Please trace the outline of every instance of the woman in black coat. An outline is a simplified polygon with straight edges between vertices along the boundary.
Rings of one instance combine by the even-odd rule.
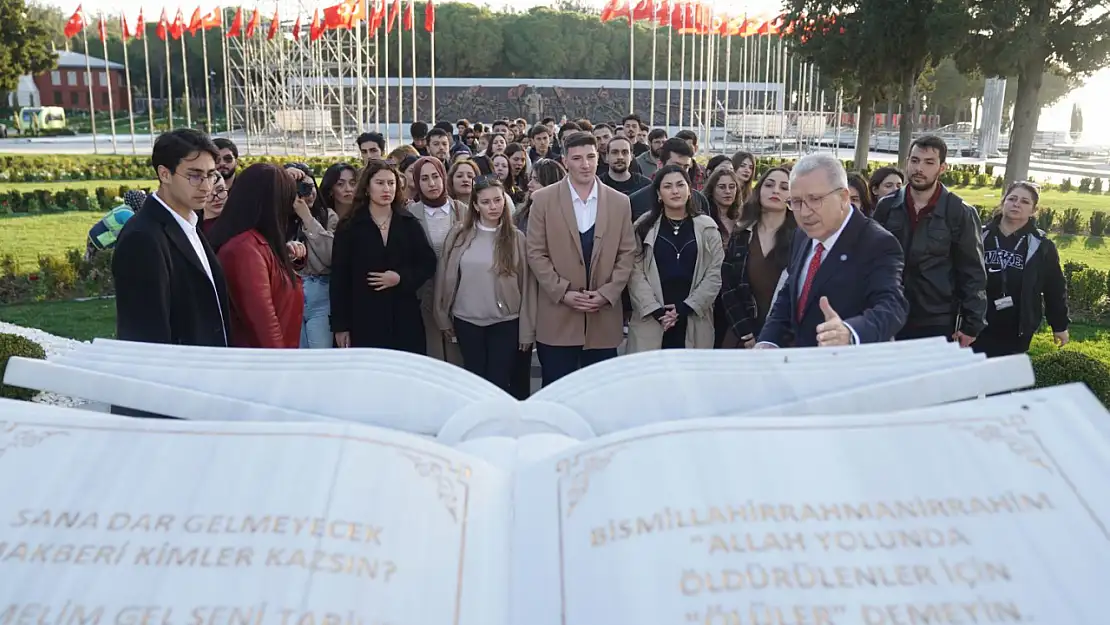
[[[417,290],[434,276],[437,259],[419,221],[406,210],[402,178],[396,169],[385,161],[371,160],[362,171],[355,194],[355,202],[351,212],[339,225],[334,238],[330,289],[332,326],[338,347],[374,347],[426,354],[427,346]]]

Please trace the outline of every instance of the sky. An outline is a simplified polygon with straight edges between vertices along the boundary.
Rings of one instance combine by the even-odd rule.
[[[1068,130],[1072,103],[1078,103],[1084,110],[1085,134],[1081,141],[1085,143],[1101,143],[1110,144],[1110,116],[1097,114],[1110,99],[1110,67],[1092,76],[1083,87],[1073,92],[1059,104],[1042,112],[1040,130]],[[122,8],[127,15],[136,16],[142,7],[147,18],[158,15],[164,5],[172,15],[177,6],[172,2],[160,3],[148,0],[47,0],[69,14],[82,2],[87,15],[103,10],[117,12]],[[732,12],[769,13],[780,10],[782,0],[708,0],[709,4]],[[470,0],[474,4],[485,5],[497,11],[510,5],[520,10],[554,4],[549,0]],[[299,4],[306,9],[333,4],[333,0],[279,0],[283,7]],[[198,1],[203,11],[215,7],[218,3],[202,0],[178,0],[188,16],[192,4]],[[256,6],[267,9],[279,4],[273,0],[241,0],[244,6]],[[601,8],[606,0],[583,0],[588,4]],[[435,0],[439,3],[446,3],[454,0]]]

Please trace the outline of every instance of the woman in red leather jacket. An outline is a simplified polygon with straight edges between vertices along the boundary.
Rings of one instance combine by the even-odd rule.
[[[209,237],[226,277],[229,295],[233,347],[299,348],[304,302],[300,279],[295,272],[290,250],[285,241],[285,233],[294,213],[294,202],[298,200],[294,179],[280,168],[267,164],[255,164],[238,174],[221,216]]]

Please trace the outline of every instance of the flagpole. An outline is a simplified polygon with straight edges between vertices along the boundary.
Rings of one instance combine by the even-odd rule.
[[[729,108],[731,92],[731,60],[732,40],[731,30],[729,30],[730,35],[721,39],[725,42],[726,47],[724,99],[725,133],[725,143],[727,143],[727,117],[729,113]],[[728,27],[731,29],[731,22]]]
[[[680,41],[680,86],[679,93],[680,97],[678,117],[678,126],[683,125],[686,82],[686,36],[680,31],[679,35]],[[685,27],[685,12],[682,23]]]
[[[167,92],[168,130],[174,130],[173,103],[172,84],[171,80],[172,74],[170,60],[170,38],[171,40],[169,21],[164,22],[165,37],[164,41],[166,65],[165,64]]]
[[[86,81],[88,89],[88,100],[90,112],[90,120],[94,154],[99,154],[95,118],[95,108],[93,88],[93,79],[91,71],[87,38],[87,20],[82,13],[82,35],[84,46],[84,52],[86,68]]]
[[[403,93],[404,95],[403,80],[404,57],[403,48],[404,39],[403,32],[403,4],[398,14],[397,34],[397,54],[398,76],[397,95],[398,99],[397,103],[398,145],[399,146],[404,144],[403,130],[403,116],[404,110]]]
[[[220,15],[220,31],[221,53],[221,61],[223,69],[224,87],[225,113],[225,124],[226,132],[230,135],[233,129],[233,120],[230,71],[229,58],[229,49],[224,22],[224,7],[219,7]]]
[[[307,101],[307,91],[308,87],[306,79],[304,61],[305,60],[306,48],[310,52],[309,43],[302,42],[299,26],[295,26],[296,35],[294,38],[294,44],[298,49],[297,54],[299,69],[299,88],[300,100],[298,104],[301,115],[301,121],[302,147],[304,155],[308,154],[307,128],[308,122],[306,114],[308,110]],[[298,15],[296,25],[301,21]]]
[[[356,18],[354,41],[356,48],[356,82],[355,86],[356,96],[356,106],[358,118],[356,127],[359,134],[363,132],[366,119],[363,86],[364,80],[362,24],[364,15]]]
[[[411,47],[412,51],[411,66],[412,88],[412,122],[419,121],[419,118],[416,77],[417,68],[416,51],[416,33],[417,29],[415,19],[415,0],[410,0],[409,11],[410,11],[411,33]]]
[[[123,53],[125,73],[125,85],[127,96],[128,116],[131,136],[132,154],[138,155],[136,143],[132,88],[129,69],[128,48],[128,43],[126,37],[123,42]],[[125,15],[121,12],[121,20],[125,26]]]
[[[276,35],[278,40],[278,50],[280,85],[277,95],[279,98],[279,105],[286,111],[291,109],[289,93],[290,86],[289,73],[286,65],[285,44],[284,33],[280,29],[280,20],[279,23],[279,31]],[[283,121],[283,127],[280,129],[284,151],[286,156],[290,155],[288,122]],[[277,15],[277,9],[274,14]]]
[[[210,93],[210,74],[207,43],[207,31],[202,24],[201,30],[203,66],[204,74],[204,87],[205,95],[206,117],[207,124],[206,131],[210,133],[214,132],[212,116]]]
[[[186,38],[183,31],[180,39],[181,45],[183,72],[184,98],[184,103],[186,115],[186,126],[192,128],[191,111],[191,106],[189,84],[189,78],[187,60]]]
[[[430,34],[430,57],[431,101],[431,122],[433,125],[437,122],[436,105],[436,81],[435,58],[435,26],[433,22]],[[433,3],[435,0],[428,0],[429,3]],[[432,9],[434,12],[434,4]]]
[[[375,28],[374,37],[374,56],[373,60],[374,70],[374,101],[375,131],[380,130],[381,102],[379,95],[381,90],[380,77],[380,66],[379,61],[380,55],[379,34]]]
[[[652,31],[651,86],[650,105],[649,126],[654,127],[656,103],[656,82],[657,50],[657,38],[658,18],[653,1],[652,6]]]
[[[113,154],[118,153],[117,139],[115,125],[112,77],[109,62],[109,58],[107,46],[106,25],[103,14],[101,11],[99,20],[98,29],[103,25],[105,31],[102,39],[105,67],[105,80],[107,88],[108,102],[108,109],[110,124],[110,133]],[[126,47],[123,54],[126,58]]]
[[[635,48],[634,43],[635,35],[634,22],[632,14],[632,8],[630,5],[629,10],[629,41],[630,45],[629,64],[630,73],[629,76],[629,114],[635,114],[634,91],[635,55]]]
[[[261,76],[259,83],[261,106],[260,110],[261,114],[261,125],[260,132],[263,142],[263,149],[267,155],[271,154],[271,146],[272,142],[266,139],[268,126],[270,120],[269,111],[270,111],[267,84],[269,79],[265,76]],[[270,67],[267,59],[269,43],[268,35],[264,40],[259,33],[260,41],[258,55],[258,62],[260,62],[262,67]],[[342,124],[342,115],[340,118]]]
[[[384,135],[388,143],[391,133],[387,130],[391,120],[390,109],[391,105],[389,67],[389,55],[390,51],[389,40],[389,32],[392,26],[391,17],[388,7],[385,8],[387,12],[383,21],[384,39],[383,46],[385,55],[383,70],[383,78],[385,90],[385,103],[384,118],[386,129]],[[378,131],[381,132],[380,126]]]
[[[698,68],[698,60],[701,55],[698,52],[699,43],[696,32],[691,34],[691,70],[690,93],[690,100],[691,104],[689,109],[690,113],[688,122],[688,126],[691,130],[696,127],[695,122],[699,106],[698,101],[697,89],[698,89],[697,81],[699,77]],[[696,31],[696,21],[694,29]]]
[[[672,68],[673,34],[674,30],[673,23],[673,9],[671,9],[671,13],[668,17],[667,59],[667,82],[665,95],[666,101],[665,124],[669,129],[671,119],[672,97],[672,88],[671,84],[672,78]]]
[[[155,125],[153,103],[152,84],[151,79],[147,32],[145,30],[145,21],[140,18],[138,27],[142,32],[142,37],[144,56],[147,97],[148,121],[148,131],[150,139],[151,147],[153,147],[155,134]]]
[[[251,129],[254,116],[251,107],[251,98],[250,89],[251,85],[249,47],[249,43],[246,33],[247,29],[240,22],[241,58],[243,69],[244,124],[244,128],[246,137],[247,153],[252,152],[251,141]],[[251,20],[253,23],[253,13]]]

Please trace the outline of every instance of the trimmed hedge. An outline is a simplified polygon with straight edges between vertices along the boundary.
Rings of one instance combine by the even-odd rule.
[[[1056,351],[1032,357],[1032,363],[1038,388],[1078,382],[1083,382],[1104,405],[1110,406],[1110,366],[1093,357],[1080,352],[1068,349]]]
[[[2,380],[10,357],[19,357],[37,359],[45,359],[46,355],[42,347],[36,343],[22,336],[11,334],[0,334],[0,397],[18,400],[29,401],[38,393],[36,391],[3,384]]]
[[[134,180],[154,177],[149,156],[96,156],[74,155],[9,155],[0,157],[0,182],[41,182],[91,180]],[[268,163],[282,165],[293,162],[303,162],[311,168],[316,176],[320,176],[327,167],[344,159],[338,157],[270,156],[245,156],[240,159],[240,166],[245,167],[255,163]],[[349,161],[357,161],[357,157],[352,156]]]
[[[83,189],[66,189],[59,191],[38,190],[27,192],[14,191],[0,192],[0,215],[16,215],[81,211],[106,212],[123,203],[122,196],[133,187],[122,185],[117,187],[113,186],[98,187],[91,191]],[[149,193],[154,187],[136,187]]]

